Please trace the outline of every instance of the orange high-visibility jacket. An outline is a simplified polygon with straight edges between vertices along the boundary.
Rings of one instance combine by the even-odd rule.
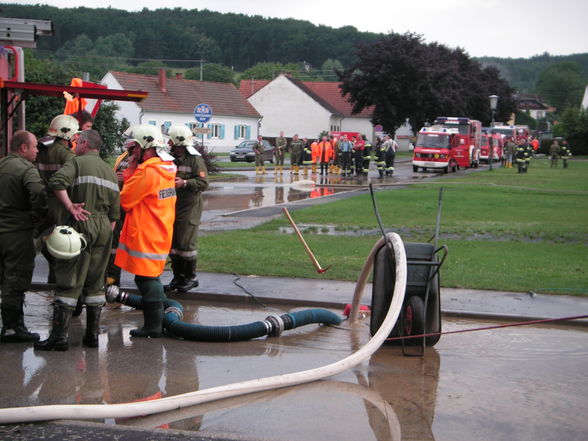
[[[313,142],[311,145],[311,155],[312,163],[315,163],[320,162],[320,153],[318,149],[318,142]]]
[[[172,241],[176,199],[175,180],[177,168],[171,161],[163,161],[158,157],[154,157],[140,164],[133,173],[128,168],[123,174],[124,180],[124,186],[120,194],[121,207],[127,212],[120,238],[115,260],[115,264],[124,270],[133,274],[148,277],[157,277],[162,273],[170,250]]]
[[[327,162],[334,158],[334,150],[332,145],[330,141],[326,141],[324,142],[322,141],[318,143],[318,162],[322,162],[323,158],[323,152],[325,152],[325,162]]]

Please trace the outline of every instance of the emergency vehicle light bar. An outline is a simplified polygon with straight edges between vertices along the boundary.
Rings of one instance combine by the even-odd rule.
[[[464,117],[437,117],[434,123],[437,124],[467,124],[470,122],[470,118]]]

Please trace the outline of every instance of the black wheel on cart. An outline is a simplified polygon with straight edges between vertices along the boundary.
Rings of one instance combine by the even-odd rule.
[[[406,306],[404,312],[403,329],[406,336],[425,334],[425,310],[423,300],[418,296],[414,295],[409,298]],[[418,345],[422,343],[421,339],[407,339],[405,344],[410,345]]]

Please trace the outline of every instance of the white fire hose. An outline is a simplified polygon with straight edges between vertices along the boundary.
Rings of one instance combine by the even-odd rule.
[[[112,418],[129,418],[165,412],[225,398],[312,382],[327,377],[336,375],[361,363],[376,351],[390,334],[398,318],[404,300],[407,274],[407,267],[405,249],[400,236],[394,232],[386,234],[393,247],[396,265],[394,292],[389,310],[377,333],[359,350],[339,361],[320,367],[292,373],[239,382],[150,401],[118,404],[66,405],[47,405],[0,409],[0,424],[66,419],[97,420]],[[357,318],[358,305],[374,262],[374,257],[377,251],[387,243],[382,237],[373,247],[362,269],[356,285],[351,311],[350,319],[353,325]]]

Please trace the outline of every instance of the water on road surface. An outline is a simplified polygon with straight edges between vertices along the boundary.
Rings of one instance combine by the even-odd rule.
[[[404,357],[399,346],[383,346],[370,358],[355,368],[323,381],[204,404],[163,414],[131,419],[107,419],[105,423],[151,428],[199,431],[202,436],[216,434],[243,439],[300,440],[449,440],[585,440],[588,432],[588,382],[585,377],[588,358],[588,335],[586,328],[544,325],[509,328],[444,336],[434,348],[427,348],[425,357]],[[345,321],[339,328],[309,325],[285,332],[280,336],[235,343],[207,343],[176,340],[168,337],[157,339],[130,339],[129,330],[142,324],[142,312],[124,308],[104,311],[99,349],[84,348],[81,344],[85,317],[72,319],[69,352],[40,352],[25,344],[1,344],[0,371],[6,373],[0,378],[1,407],[59,404],[121,403],[159,396],[164,397],[236,382],[318,367],[340,360],[363,346],[369,338],[369,317],[357,328],[350,328]],[[303,309],[298,306],[266,307],[226,303],[209,304],[177,297],[185,309],[184,321],[209,325],[233,325],[262,320],[268,315]],[[42,292],[28,295],[29,306],[40,313],[26,317],[27,326],[44,338],[48,335],[51,296]],[[451,318],[443,321],[445,331],[492,325],[496,323]]]

